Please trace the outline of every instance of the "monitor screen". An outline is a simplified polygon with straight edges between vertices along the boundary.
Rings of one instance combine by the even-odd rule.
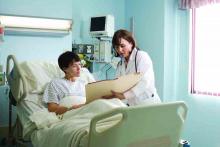
[[[104,16],[102,17],[92,17],[91,20],[90,29],[91,33],[93,31],[105,31],[105,27],[106,17]]]

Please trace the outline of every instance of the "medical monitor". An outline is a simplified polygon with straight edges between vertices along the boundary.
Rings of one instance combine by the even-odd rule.
[[[114,17],[111,15],[105,15],[107,16],[103,16],[91,17],[90,22],[90,35],[94,37],[112,37],[114,33]]]

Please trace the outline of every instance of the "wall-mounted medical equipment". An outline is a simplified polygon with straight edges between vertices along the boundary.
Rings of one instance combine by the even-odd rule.
[[[102,39],[99,43],[95,44],[94,57],[94,61],[97,62],[111,62],[112,55],[111,53],[112,49],[111,46],[111,42],[109,41],[103,40]]]
[[[74,53],[81,54],[94,54],[94,45],[92,44],[72,44],[72,50]]]
[[[72,20],[66,19],[56,19],[48,18],[32,17],[18,16],[0,15],[0,22],[5,28],[5,35],[40,35],[45,36],[43,35],[50,36],[61,36],[69,34],[70,30],[71,32],[72,24]]]
[[[91,17],[90,22],[90,35],[93,37],[112,37],[114,33],[114,16],[110,15],[105,15],[107,16],[99,16]]]
[[[93,70],[93,66],[92,62],[94,61],[94,45],[92,44],[74,44],[76,43],[72,44],[72,51],[77,54],[78,54],[81,60],[81,62],[82,66],[88,68],[88,69],[91,73]]]
[[[107,41],[100,41],[99,48],[99,62],[111,62],[111,56],[112,58],[111,49],[111,42]]]
[[[110,41],[102,40],[97,43],[93,44],[72,44],[72,50],[73,52],[78,54],[82,54],[86,55],[91,62],[93,61],[96,62],[111,62],[112,55],[111,52],[111,43]]]

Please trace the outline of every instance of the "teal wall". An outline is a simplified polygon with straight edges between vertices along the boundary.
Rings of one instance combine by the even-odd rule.
[[[171,101],[178,100],[185,101],[189,109],[187,118],[182,136],[182,138],[189,140],[193,146],[198,147],[220,147],[220,142],[219,140],[220,136],[220,120],[217,116],[220,112],[220,102],[219,97],[201,96],[196,96],[189,93],[188,82],[190,78],[189,68],[190,58],[190,45],[189,38],[190,34],[189,29],[191,24],[190,21],[190,12],[185,10],[186,11],[177,9],[178,2],[174,0],[167,0],[165,4],[165,32],[167,32],[165,36],[165,53],[164,55],[165,59],[164,66],[165,64],[164,85],[164,101]]]
[[[164,62],[163,64],[164,68],[164,72],[163,79],[164,77],[163,93],[164,101],[167,101],[176,100],[177,94],[177,81],[178,81],[177,77],[178,73],[177,74],[178,68],[178,56],[179,58],[178,49],[179,38],[178,40],[179,31],[178,22],[179,22],[178,17],[178,4],[177,0],[166,0],[164,4],[164,37]]]
[[[126,0],[126,26],[129,30],[129,27],[130,29],[129,22],[132,16],[134,19],[134,35],[136,39],[138,45],[141,50],[145,50],[150,56],[153,62],[157,89],[160,96],[163,100],[163,87],[164,83],[163,79],[164,71],[164,38],[164,0],[156,0],[152,1],[148,0],[140,0],[136,1],[130,0]]]
[[[97,39],[93,38],[90,37],[89,33],[89,29],[90,17],[95,16],[101,16],[110,14],[114,16],[115,22],[115,30],[122,28],[124,28],[125,20],[125,0],[77,0],[73,0],[73,22],[74,20],[73,29],[73,43],[97,43],[98,41]],[[110,66],[106,66],[106,63],[94,63],[92,68],[94,73],[93,73],[96,79],[101,80],[107,79],[106,78],[106,71]],[[107,78],[110,79],[114,78],[115,69],[111,68],[107,73],[108,77]],[[99,72],[97,72],[101,70],[103,71]],[[102,72],[103,74],[100,73]]]
[[[72,14],[72,0],[63,0],[62,2],[59,0],[39,0],[35,1],[29,0],[0,0],[0,13],[11,14],[16,15],[35,16],[47,17],[60,18],[70,18],[71,20]]]
[[[178,11],[179,27],[180,28],[179,35],[179,48],[178,53],[179,51],[178,63],[177,80],[178,78],[177,91],[177,100],[183,100],[187,103],[189,110],[184,132],[183,137],[191,141],[192,146],[205,147],[209,146],[210,147],[220,147],[220,140],[219,142],[220,135],[220,120],[218,116],[220,112],[220,101],[219,97],[201,96],[197,96],[189,94],[188,84],[187,80],[191,77],[188,71],[189,67],[190,51],[188,50],[188,46],[191,46],[187,40],[189,35],[189,31],[188,33],[190,23],[189,20],[189,15],[190,15],[188,11]]]
[[[109,14],[113,15],[115,18],[115,30],[124,27],[125,19],[125,4],[124,6],[125,0],[77,0],[73,0],[73,9],[72,7],[73,15],[73,19],[74,23],[73,28],[73,41],[76,43],[90,43],[96,41],[96,39],[92,39],[89,35],[89,29],[90,17],[95,16],[101,16]]]
[[[135,35],[139,47],[148,52],[152,59],[154,66],[156,85],[160,96],[163,101],[174,101],[178,100],[185,101],[189,109],[186,123],[183,131],[182,138],[190,141],[193,147],[220,147],[220,119],[217,117],[220,112],[220,102],[219,97],[198,97],[190,95],[188,90],[189,68],[189,36],[189,12],[177,9],[178,1],[176,0],[115,0],[62,0],[64,1],[46,0],[31,1],[25,0],[0,0],[0,13],[4,13],[22,15],[27,15],[50,17],[69,18],[73,18],[73,33],[63,38],[15,36],[5,36],[5,42],[0,45],[0,64],[4,64],[8,54],[13,53],[21,60],[36,58],[43,58],[52,59],[56,58],[59,53],[71,47],[72,40],[76,43],[91,43],[96,41],[90,38],[88,34],[89,16],[111,14],[115,16],[116,30],[120,28],[125,28],[130,29],[130,18],[134,17],[134,25]],[[7,118],[6,100],[5,89],[0,88],[0,99],[4,99],[0,101],[0,127]]]
[[[13,36],[5,35],[4,39],[5,41],[0,46],[0,64],[5,65],[6,57],[10,54],[15,54],[19,61],[21,60],[36,59],[52,59],[56,60],[58,55],[63,51],[71,48],[72,38],[72,33],[64,37],[42,37],[20,36]],[[0,14],[18,15],[31,16],[45,17],[56,18],[61,18],[72,19],[72,0],[65,0],[61,1],[57,0],[45,0],[47,1],[41,0],[36,1],[26,0],[0,0]]]

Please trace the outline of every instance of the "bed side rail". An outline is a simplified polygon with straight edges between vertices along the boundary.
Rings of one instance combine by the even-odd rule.
[[[19,103],[20,101],[26,97],[27,93],[27,84],[24,75],[23,76],[22,71],[14,55],[9,55],[7,58],[6,76],[9,86],[13,96],[14,96],[15,100]],[[13,67],[12,65],[13,63]]]
[[[184,102],[170,102],[168,103],[164,103],[147,106],[141,106],[122,108],[118,108],[106,113],[101,114],[93,118],[90,125],[89,140],[89,147],[96,147],[100,146],[110,147],[114,146],[127,147],[150,147],[154,146],[161,147],[178,147],[180,139],[180,137],[184,122],[186,118],[187,112],[187,107]],[[109,129],[101,132],[97,131],[98,122],[106,118],[116,114],[123,114],[121,121]]]

